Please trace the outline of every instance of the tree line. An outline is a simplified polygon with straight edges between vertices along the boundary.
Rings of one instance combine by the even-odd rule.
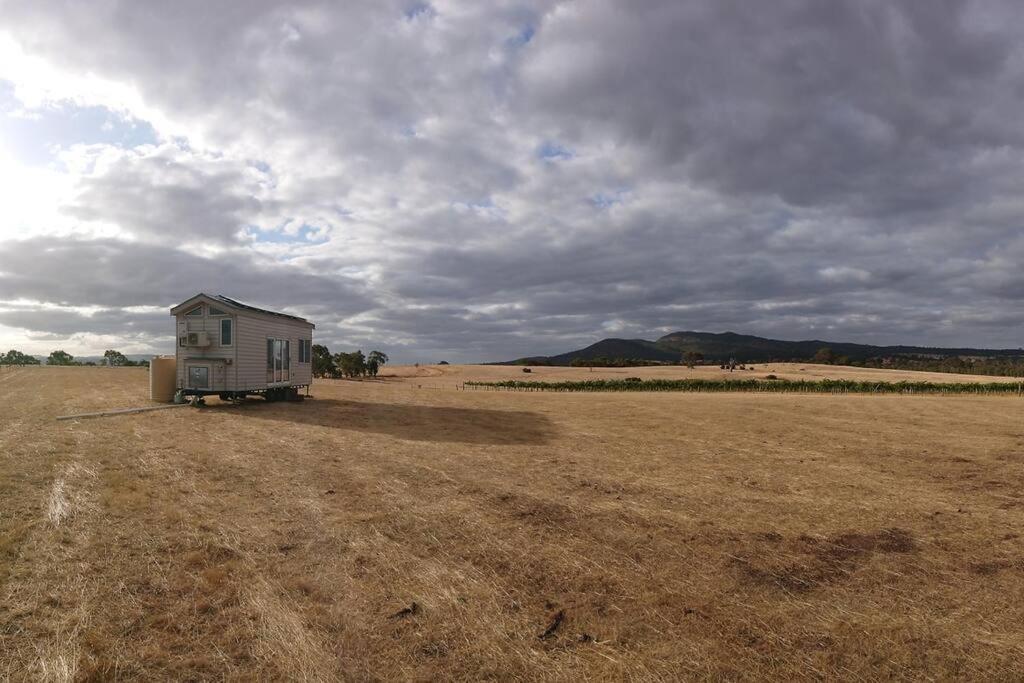
[[[847,356],[836,354],[830,347],[822,347],[811,360],[816,363],[860,367],[979,375],[1024,377],[1024,357],[971,357],[949,356],[939,357],[915,355],[876,357],[861,359],[852,359]]]
[[[328,347],[315,343],[312,347],[313,359],[313,376],[320,378],[361,377],[367,376],[376,377],[379,371],[389,360],[388,356],[380,351],[374,350],[365,356],[362,351],[331,353]]]
[[[659,361],[655,361],[636,358],[610,357],[599,356],[601,357],[587,358],[577,357],[572,359],[570,363],[570,367],[613,367],[617,368],[626,367],[635,367],[665,365],[666,363]],[[529,363],[532,365],[542,365],[539,363]]]
[[[72,355],[61,349],[51,351],[45,362],[46,365],[59,366],[97,366],[97,362],[91,361],[83,362],[75,359]],[[6,354],[0,355],[0,365],[25,366],[42,364],[38,358],[11,348]],[[135,361],[127,358],[124,354],[116,350],[105,350],[104,355],[104,363],[109,366],[126,367],[149,367],[149,360]]]
[[[312,346],[313,376],[334,378],[345,377],[376,377],[379,371],[390,359],[384,352],[374,350],[365,356],[361,350],[332,354],[326,346],[315,344]],[[45,362],[48,366],[95,366],[99,364],[92,361],[79,361],[62,349],[51,351]],[[109,349],[104,352],[104,365],[116,367],[146,367],[150,364],[148,360],[133,361],[117,350]],[[5,354],[0,354],[0,365],[24,366],[42,364],[37,357],[12,349]]]
[[[0,365],[16,365],[20,366],[29,365],[39,365],[41,361],[33,356],[29,355],[17,350],[12,349],[0,357]]]
[[[694,351],[687,351],[682,354],[679,362],[651,360],[638,358],[612,357],[600,356],[591,358],[575,357],[570,362],[570,367],[605,367],[614,368],[656,366],[683,364],[691,368],[704,361],[704,354]],[[527,363],[537,365],[543,363]]]

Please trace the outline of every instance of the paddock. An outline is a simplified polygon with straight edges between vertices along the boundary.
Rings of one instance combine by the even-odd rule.
[[[60,670],[82,678],[501,678],[505,679],[660,678],[1018,679],[1024,676],[1022,527],[1024,520],[1023,430],[1017,397],[722,394],[573,394],[459,391],[425,368],[397,369],[407,377],[313,383],[311,400],[301,405],[258,401],[59,422],[53,416],[147,404],[148,384],[144,368],[39,368],[0,373],[0,651],[0,677],[39,678]]]

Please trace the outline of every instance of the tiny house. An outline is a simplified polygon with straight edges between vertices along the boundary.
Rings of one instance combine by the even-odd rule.
[[[185,396],[219,395],[224,400],[240,398],[250,394],[263,394],[269,401],[299,398],[298,389],[310,386],[312,378],[312,335],[314,324],[300,317],[253,307],[222,295],[209,295],[200,293],[172,308],[169,313],[176,318],[176,388]]]

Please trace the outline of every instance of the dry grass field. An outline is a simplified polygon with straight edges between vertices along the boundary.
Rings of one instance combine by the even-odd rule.
[[[738,394],[571,394],[463,392],[451,388],[468,378],[499,379],[494,369],[447,367],[393,369],[383,380],[318,382],[307,403],[222,405],[57,423],[56,414],[147,404],[147,373],[138,369],[36,368],[0,372],[0,680],[200,680],[675,679],[1022,680],[1024,673],[1024,401],[1015,397],[941,397]],[[686,369],[630,368],[633,375]],[[582,373],[588,371],[540,368],[535,373]]]
[[[911,381],[924,381],[940,383],[969,382],[1021,382],[1023,378],[866,368],[847,366],[784,363],[769,363],[750,366],[753,370],[722,370],[717,366],[698,366],[691,369],[684,366],[660,366],[613,368],[584,368],[529,366],[531,372],[527,375],[520,366],[476,365],[433,365],[384,367],[380,377],[416,382],[426,387],[441,386],[449,387],[472,381],[530,380],[555,382],[560,381],[638,377],[645,379],[762,379],[770,373],[781,379],[801,380],[839,379],[888,382]]]

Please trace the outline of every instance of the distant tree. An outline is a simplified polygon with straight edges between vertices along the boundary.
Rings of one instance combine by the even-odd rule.
[[[588,359],[581,357],[573,357],[569,364],[573,367],[589,367],[591,372],[593,372],[594,362],[592,359]]]
[[[46,361],[47,365],[56,365],[63,366],[74,365],[75,363],[73,356],[62,350],[54,350],[48,357]]]
[[[685,352],[682,357],[684,363],[691,369],[695,366],[697,362],[705,360],[703,354],[699,352],[690,350]]]
[[[821,347],[816,353],[813,358],[813,362],[824,364],[832,364],[836,358],[835,354],[831,348],[827,347]]]
[[[339,373],[328,347],[323,345],[315,344],[312,347],[312,353],[313,373],[315,377],[336,377]]]
[[[0,365],[39,365],[40,361],[33,356],[29,355],[17,350],[12,349],[0,357]]]
[[[376,377],[380,368],[387,363],[389,359],[387,355],[379,351],[375,350],[370,352],[366,359],[366,369],[370,376]]]
[[[956,356],[944,358],[941,362],[941,366],[944,371],[949,372],[961,372],[968,368],[968,364],[961,358]]]
[[[447,361],[441,360],[443,361],[439,361],[438,365],[449,365],[449,362]]]
[[[361,350],[358,350],[351,355],[352,359],[353,376],[365,376],[367,373],[366,357]]]
[[[366,358],[361,350],[348,353],[342,352],[335,355],[334,360],[338,369],[343,376],[350,377],[357,377],[365,375],[367,370]]]
[[[349,359],[349,354],[345,352],[339,352],[332,355],[332,360],[336,369],[338,376],[348,376],[349,371],[351,368],[351,362]]]
[[[103,355],[109,366],[119,366],[134,365],[134,363],[130,363],[125,355],[116,350],[106,350]]]

